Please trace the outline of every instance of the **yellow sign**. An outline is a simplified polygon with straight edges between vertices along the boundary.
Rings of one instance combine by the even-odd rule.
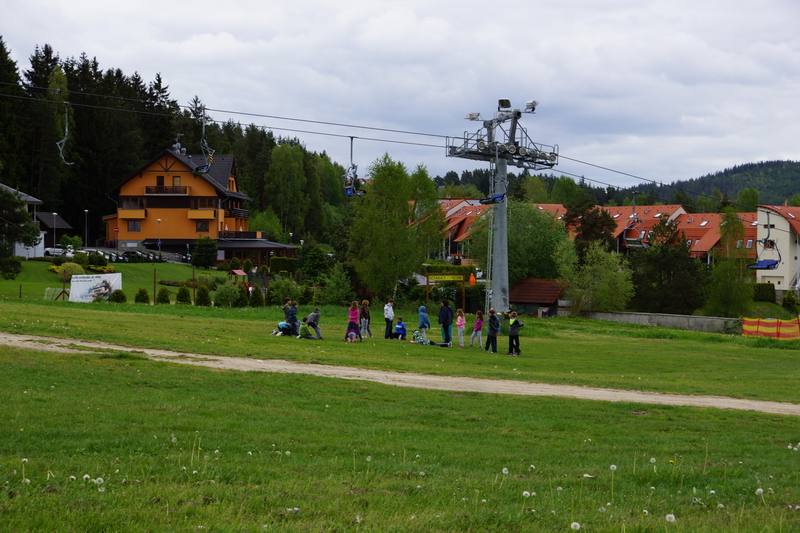
[[[464,274],[428,274],[427,277],[429,281],[439,282],[442,281],[464,281]]]

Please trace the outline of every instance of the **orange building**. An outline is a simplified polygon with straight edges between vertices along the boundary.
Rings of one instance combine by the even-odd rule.
[[[212,164],[208,167],[202,155],[187,155],[177,150],[167,149],[111,190],[109,196],[118,198],[118,208],[116,213],[105,217],[107,241],[112,241],[119,251],[145,249],[182,253],[190,251],[197,239],[204,236],[216,240],[220,254],[219,259],[248,258],[256,265],[268,264],[270,256],[294,256],[296,247],[267,241],[260,232],[249,232],[248,210],[243,209],[243,203],[251,199],[238,190],[233,155],[214,155]]]

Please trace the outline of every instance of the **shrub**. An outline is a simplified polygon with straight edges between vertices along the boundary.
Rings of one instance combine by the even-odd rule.
[[[253,265],[252,261],[248,258],[243,261],[242,266],[242,270],[249,274],[251,273],[253,269]]]
[[[260,307],[264,305],[264,300],[262,290],[260,286],[254,285],[252,292],[249,299],[249,306],[254,307]]]
[[[270,271],[275,274],[285,271],[288,273],[294,273],[297,269],[298,263],[298,259],[294,258],[282,257],[273,257],[270,261]]]
[[[191,304],[191,294],[188,287],[182,285],[178,290],[176,298],[176,304]]]
[[[224,261],[217,266],[217,270],[227,272],[230,270],[230,263],[226,261]]]
[[[108,262],[105,256],[101,254],[93,253],[88,255],[88,265],[103,267],[107,266]]]
[[[774,284],[770,283],[757,283],[754,290],[753,301],[767,302],[772,303],[776,303],[776,295],[775,288]]]
[[[230,264],[230,270],[237,270],[241,269],[241,261],[237,258],[235,257],[231,259]]]
[[[218,307],[232,307],[238,298],[238,292],[235,287],[226,284],[217,289],[214,301],[214,305]]]
[[[160,285],[170,286],[175,287],[179,287],[183,286],[185,282],[174,280],[159,280],[158,283]]]
[[[197,306],[211,306],[212,304],[210,292],[206,286],[200,286],[197,290],[197,294],[195,304]]]
[[[54,256],[52,259],[52,263],[56,266],[60,266],[67,262],[67,258],[63,256]]]
[[[247,291],[247,288],[245,284],[238,284],[238,292],[237,297],[233,305],[235,307],[247,307],[249,304],[249,295]]]
[[[300,300],[302,292],[301,288],[291,279],[283,277],[278,277],[269,284],[267,295],[267,303],[281,305],[283,304],[284,298],[288,297],[301,303],[305,303]]]
[[[60,273],[62,281],[69,282],[73,275],[84,275],[85,273],[84,269],[79,264],[73,263],[64,263],[60,268]]]
[[[121,289],[116,289],[118,290],[113,291],[109,297],[108,301],[114,303],[124,303],[128,300],[125,294]]]
[[[16,257],[9,257],[0,259],[0,275],[3,279],[10,280],[14,279],[21,273],[22,267],[21,261]]]
[[[85,268],[89,265],[89,259],[88,255],[82,252],[78,252],[73,255],[72,262],[76,263],[80,265]]]
[[[200,273],[197,277],[197,286],[206,286],[210,292],[216,290],[219,283],[218,279],[209,273]]]
[[[97,273],[114,273],[117,271],[113,265],[103,266],[90,265],[87,268],[89,271]]]
[[[136,294],[134,299],[135,303],[150,304],[149,294],[146,288],[140,288]]]
[[[783,298],[781,303],[782,307],[791,313],[797,316],[800,305],[799,301],[793,290],[788,290],[784,292]]]
[[[157,304],[165,304],[170,305],[170,290],[165,287],[161,287],[158,292],[157,297]]]

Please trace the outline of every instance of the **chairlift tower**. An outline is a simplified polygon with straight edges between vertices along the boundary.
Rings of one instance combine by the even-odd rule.
[[[506,197],[507,189],[507,166],[510,164],[520,168],[536,171],[551,168],[558,163],[558,145],[551,146],[533,142],[519,122],[523,112],[534,114],[539,102],[528,101],[524,110],[512,109],[510,99],[500,99],[493,119],[485,120],[477,113],[470,113],[464,118],[474,121],[483,121],[483,127],[475,133],[465,132],[463,137],[447,137],[446,156],[489,162],[492,176],[489,197],[481,203],[493,204],[491,210],[491,222],[488,235],[489,247],[487,257],[486,308],[495,308],[499,313],[510,310],[508,270],[507,207]],[[508,122],[508,130],[504,127]]]

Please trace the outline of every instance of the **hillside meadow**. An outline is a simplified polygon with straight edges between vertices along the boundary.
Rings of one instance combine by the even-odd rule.
[[[7,531],[577,531],[800,531],[800,425],[797,418],[740,411],[405,389],[373,383],[296,375],[223,371],[159,362],[109,348],[69,354],[41,353],[33,342],[28,350],[0,347],[0,479],[7,495],[0,503],[0,522]],[[347,313],[344,308],[322,308],[323,342],[269,335],[282,314],[279,308],[224,309],[126,304],[77,304],[10,298],[0,301],[0,331],[68,339],[97,340],[132,347],[162,348],[190,353],[289,360],[433,374],[467,376],[797,402],[799,344],[571,319],[527,319],[522,332],[522,357],[505,356],[507,337],[501,335],[499,355],[473,349],[427,347],[376,338],[353,344],[341,342]],[[413,324],[417,315],[407,312],[406,323]]]

